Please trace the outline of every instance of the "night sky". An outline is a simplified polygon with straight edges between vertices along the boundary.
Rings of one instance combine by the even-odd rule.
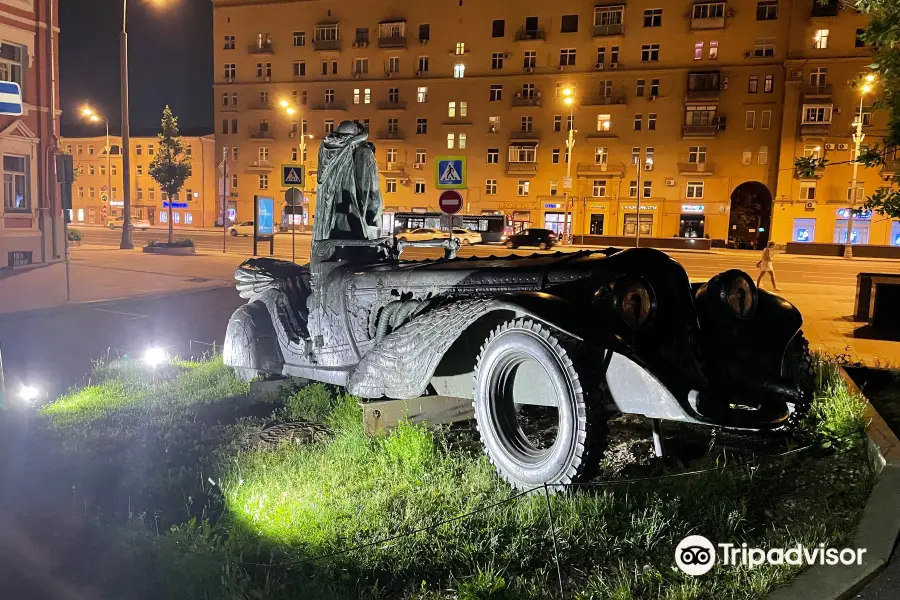
[[[182,131],[212,130],[213,113],[212,66],[212,3],[208,0],[128,0],[128,22],[131,135],[157,130],[163,107],[169,103],[177,117]],[[60,4],[60,85],[63,135],[100,134],[99,127],[85,128],[79,117],[79,106],[89,102],[110,121],[111,132],[120,133],[119,37],[122,15],[122,0],[62,0]]]

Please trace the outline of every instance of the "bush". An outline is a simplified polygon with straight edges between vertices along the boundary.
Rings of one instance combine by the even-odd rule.
[[[78,242],[82,241],[82,234],[80,230],[74,229],[68,229],[68,240],[72,242]]]
[[[162,247],[169,248],[190,247],[194,247],[194,242],[192,238],[186,237],[177,238],[172,244],[165,241],[152,240],[146,245],[149,247]]]

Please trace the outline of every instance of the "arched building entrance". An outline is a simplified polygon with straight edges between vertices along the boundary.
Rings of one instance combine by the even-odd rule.
[[[738,185],[731,194],[731,204],[728,239],[729,246],[741,248],[754,248],[761,249],[768,243],[773,202],[771,193],[765,184],[755,181],[749,181]]]

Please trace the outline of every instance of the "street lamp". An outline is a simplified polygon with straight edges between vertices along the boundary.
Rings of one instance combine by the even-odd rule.
[[[306,140],[315,138],[312,134],[307,134],[304,130],[302,121],[301,120],[298,127],[300,140],[299,144],[300,158],[305,184],[306,170]],[[295,253],[296,214],[296,198],[292,191],[291,196],[291,208],[290,225],[292,241],[292,262],[296,259]],[[298,110],[286,100],[282,99],[279,104],[287,115],[292,117],[297,114]]]
[[[571,167],[573,159],[573,151],[575,143],[574,112],[575,102],[574,91],[570,88],[566,88],[562,90],[564,104],[570,107],[570,113],[568,127],[568,137],[566,142],[567,154],[567,174],[563,184],[565,201],[564,225],[564,244],[570,244],[569,211],[569,190],[572,186],[571,173]]]
[[[104,149],[106,154],[106,159],[107,163],[106,167],[108,181],[107,184],[107,196],[110,201],[112,199],[111,190],[112,192],[111,181],[111,148],[109,128],[109,122],[107,118],[99,115],[89,105],[82,108],[82,116],[94,123],[105,122],[106,128],[106,144]]]
[[[865,136],[862,131],[863,119],[863,103],[865,95],[872,91],[875,80],[875,74],[869,73],[863,78],[863,82],[859,89],[860,98],[859,109],[855,124],[856,128],[853,136],[854,146],[854,154],[850,198],[850,203],[847,220],[847,237],[843,256],[846,258],[853,258],[852,247],[853,218],[858,194],[858,171],[860,150],[861,144]]]

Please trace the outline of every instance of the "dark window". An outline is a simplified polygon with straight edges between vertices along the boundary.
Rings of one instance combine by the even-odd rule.
[[[525,22],[525,31],[530,32],[534,32],[538,31],[538,17],[526,17]]]
[[[505,33],[505,20],[494,20],[492,23],[492,37],[496,38],[500,38],[504,37]]]
[[[419,40],[421,41],[426,40],[430,40],[430,24],[419,24]]]
[[[222,133],[224,134],[228,134],[229,132],[229,123],[227,119],[226,119],[222,121]]]
[[[855,47],[865,47],[865,43],[861,37],[865,30],[861,28],[857,28],[856,31],[855,43]]]
[[[778,5],[777,0],[760,0],[757,4],[757,13],[756,17],[758,21],[769,20],[776,20],[778,13]]]
[[[574,33],[578,31],[578,15],[563,15],[561,19],[561,33]]]
[[[30,251],[13,251],[8,253],[8,267],[18,267],[32,264],[33,260],[33,253]]]
[[[231,133],[233,134],[237,134],[238,132],[238,120],[234,118],[231,122]]]

